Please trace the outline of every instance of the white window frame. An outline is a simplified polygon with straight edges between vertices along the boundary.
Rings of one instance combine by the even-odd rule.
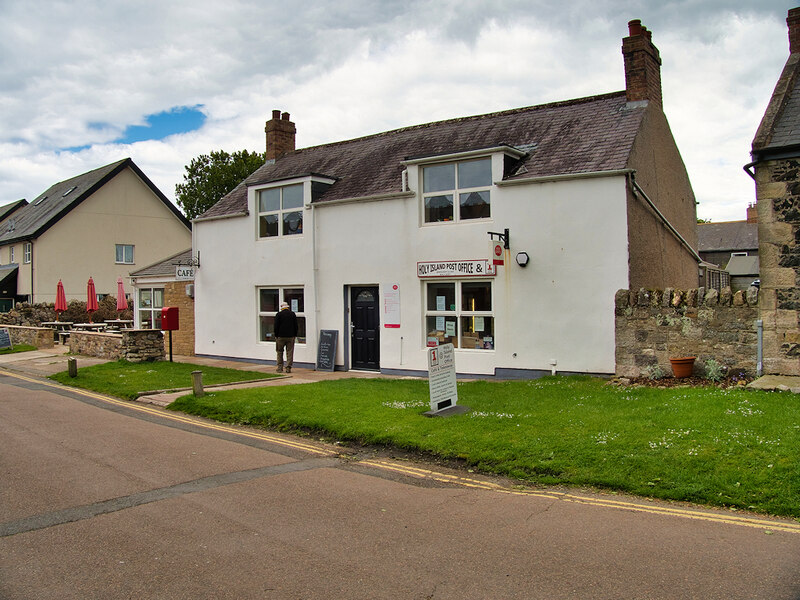
[[[160,326],[161,311],[165,303],[165,287],[154,285],[146,287],[138,287],[136,293],[135,317],[134,317],[137,328],[142,329],[154,329],[157,321]],[[150,327],[144,327],[141,316],[142,311],[150,313]],[[150,306],[142,306],[142,296],[143,292],[150,292]],[[155,291],[161,291],[161,306],[154,306],[156,296]]]
[[[296,340],[296,345],[306,345],[308,337],[306,310],[306,290],[304,285],[286,285],[282,286],[272,285],[261,285],[256,288],[256,335],[258,343],[263,344],[274,344],[276,339],[262,339],[262,317],[273,318],[280,309],[280,304],[285,301],[290,304],[290,309],[296,314],[298,321],[302,321],[303,327],[301,327]],[[274,290],[278,292],[277,310],[261,310],[261,290]],[[290,299],[286,299],[286,291],[301,290],[303,295],[303,310],[295,310],[291,304]],[[305,328],[305,336],[302,336],[303,330]]]
[[[32,259],[32,243],[28,242],[29,243],[24,243],[23,248],[23,264],[30,264]]]
[[[9,255],[9,263],[14,263],[15,261],[15,248],[12,244],[9,249],[10,250]]]
[[[277,239],[282,238],[303,237],[304,217],[305,195],[306,189],[305,182],[297,182],[285,183],[279,186],[273,186],[256,189],[255,194],[256,234],[258,240]],[[299,187],[301,192],[301,197],[300,206],[283,208],[285,189]],[[261,210],[261,195],[268,193],[277,193],[280,195],[279,204],[279,208],[275,210]],[[285,215],[300,213],[300,231],[295,233],[285,233],[284,228],[284,221]],[[278,228],[277,234],[273,235],[262,235],[261,223],[263,217],[276,216]]]
[[[135,245],[131,244],[115,244],[115,264],[135,264]],[[130,251],[130,261],[126,260],[126,251],[129,247]],[[119,260],[120,250],[122,251],[122,260]]]
[[[492,192],[493,183],[492,170],[492,156],[478,156],[463,159],[419,164],[421,203],[421,220],[424,225],[435,225],[465,222],[465,223],[491,220]],[[489,169],[489,182],[485,185],[469,187],[459,187],[459,165],[479,162],[487,162]],[[488,194],[489,215],[475,218],[461,218],[461,196],[476,193],[484,193]],[[454,188],[425,192],[426,169],[449,166],[453,166],[453,178]],[[426,200],[436,196],[452,196],[452,219],[442,221],[426,220]]]
[[[423,281],[423,323],[424,345],[428,344],[429,333],[443,331],[435,327],[431,329],[428,325],[428,319],[445,318],[445,332],[446,330],[446,321],[455,319],[455,336],[454,347],[460,351],[492,351],[496,349],[496,319],[494,311],[495,304],[493,280],[489,279],[427,279]],[[490,346],[476,347],[463,347],[464,335],[462,324],[462,318],[472,318],[474,323],[476,319],[491,319],[491,339]],[[489,288],[489,295],[491,307],[489,310],[470,310],[462,306],[462,288],[463,284],[487,284]],[[445,285],[454,284],[455,299],[455,309],[449,310],[445,305],[445,310],[429,309],[430,302],[428,297],[430,285]],[[439,336],[435,335],[438,341],[449,343],[445,340],[439,340]]]

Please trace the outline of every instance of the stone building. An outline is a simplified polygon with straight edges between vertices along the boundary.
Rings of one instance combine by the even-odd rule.
[[[760,314],[764,330],[764,372],[800,376],[800,7],[789,10],[787,21],[789,31],[790,53],[752,144],[752,162],[745,167],[756,181],[761,289],[760,300]]]

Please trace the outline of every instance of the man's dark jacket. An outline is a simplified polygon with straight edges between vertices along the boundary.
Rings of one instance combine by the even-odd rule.
[[[274,332],[276,337],[291,338],[296,337],[298,333],[298,324],[296,314],[289,309],[283,309],[276,314],[274,322]]]

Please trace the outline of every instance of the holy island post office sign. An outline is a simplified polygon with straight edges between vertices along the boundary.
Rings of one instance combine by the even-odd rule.
[[[487,259],[477,259],[473,260],[439,261],[417,262],[418,278],[451,277],[480,277],[491,276],[495,274],[493,270],[489,267]]]

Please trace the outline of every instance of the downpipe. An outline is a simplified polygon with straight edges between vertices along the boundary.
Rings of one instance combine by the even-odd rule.
[[[763,375],[763,320],[760,319],[756,321],[757,329],[757,376],[760,377]]]

